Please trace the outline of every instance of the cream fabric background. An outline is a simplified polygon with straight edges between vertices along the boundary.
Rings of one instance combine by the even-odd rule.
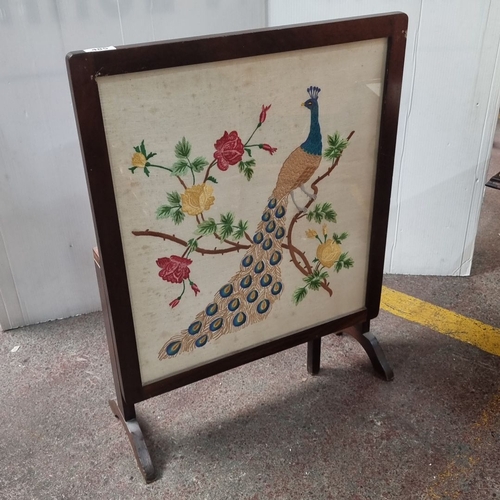
[[[369,238],[381,100],[379,96],[385,68],[386,39],[206,64],[98,78],[98,82],[121,229],[143,384],[159,379],[352,312],[364,306]],[[330,269],[330,281],[334,294],[331,298],[323,289],[311,293],[296,307],[291,300],[293,290],[303,285],[301,273],[291,264],[286,249],[282,263],[284,291],[266,320],[208,343],[205,347],[160,362],[157,357],[159,350],[166,340],[188,326],[196,314],[210,302],[218,289],[238,270],[242,252],[211,256],[192,253],[191,278],[202,290],[196,299],[189,287],[178,306],[173,310],[167,305],[180,294],[182,286],[164,281],[158,276],[157,258],[183,254],[184,247],[158,238],[133,236],[132,231],[146,229],[173,234],[186,240],[192,237],[196,226],[195,218],[188,215],[182,225],[176,227],[170,219],[156,219],[156,209],[167,202],[166,193],[174,190],[184,192],[178,180],[166,171],[153,168],[148,179],[139,168],[133,175],[129,170],[134,147],[144,139],[147,150],[158,153],[150,162],[169,167],[175,162],[174,146],[184,136],[192,143],[192,157],[203,156],[212,161],[215,141],[226,131],[237,130],[244,143],[255,127],[263,104],[271,104],[266,121],[252,139],[252,143],[267,143],[279,149],[274,156],[257,149],[252,150],[256,165],[254,178],[249,183],[234,165],[227,172],[211,169],[220,184],[214,185],[215,203],[205,215],[219,220],[219,214],[231,210],[236,217],[250,220],[248,233],[252,235],[275,184],[280,167],[291,151],[306,139],[310,123],[310,111],[299,105],[309,97],[305,89],[312,85],[322,88],[319,98],[320,120],[324,149],[327,136],[337,131],[345,138],[354,129],[354,135],[339,164],[330,177],[320,183],[317,202],[331,202],[337,214],[337,224],[329,223],[329,233],[346,231],[350,234],[342,247],[355,261],[354,268],[336,273]],[[311,262],[319,241],[305,238],[305,230],[312,227],[321,233],[321,226],[303,218],[294,228],[294,244],[306,252]],[[201,239],[199,245],[209,248],[221,245],[212,235]],[[329,167],[324,159],[309,184]],[[287,216],[287,225],[296,210],[290,199]],[[299,190],[295,197],[304,205],[308,199]],[[184,181],[191,186],[191,178],[186,176]],[[197,183],[203,178],[199,173]]]

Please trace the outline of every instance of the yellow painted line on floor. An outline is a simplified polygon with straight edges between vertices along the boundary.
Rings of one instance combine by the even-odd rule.
[[[382,290],[381,309],[412,322],[419,324],[451,337],[473,345],[489,353],[500,356],[500,329],[426,302],[384,286]]]

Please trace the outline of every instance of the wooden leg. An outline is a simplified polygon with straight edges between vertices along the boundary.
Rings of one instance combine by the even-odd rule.
[[[109,403],[114,415],[122,422],[130,442],[139,468],[146,482],[149,483],[155,479],[155,473],[149,452],[146,445],[142,431],[135,417],[135,410],[133,405],[127,405],[122,401],[110,400]]]
[[[309,374],[314,375],[318,374],[320,370],[321,344],[321,337],[312,340],[308,342],[307,351],[307,370]]]
[[[364,349],[368,355],[376,372],[388,381],[393,380],[394,376],[393,370],[387,361],[384,353],[376,337],[368,331],[363,332],[363,325],[357,325],[343,331],[358,341]]]

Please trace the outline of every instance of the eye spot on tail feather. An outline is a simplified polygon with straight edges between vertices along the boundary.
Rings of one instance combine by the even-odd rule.
[[[223,323],[223,319],[221,318],[217,318],[210,324],[209,329],[213,332],[217,331],[218,330],[222,327]]]
[[[212,316],[217,313],[218,309],[218,305],[215,303],[211,303],[213,304],[209,304],[206,308],[205,311],[208,316]]]
[[[221,297],[225,298],[229,296],[233,293],[233,286],[230,284],[228,284],[226,285],[220,289],[219,294],[220,292]]]
[[[167,346],[165,350],[166,354],[170,356],[175,356],[179,351],[181,347],[182,343],[180,341],[176,341],[167,345]]]
[[[266,238],[266,239],[262,245],[262,248],[267,251],[268,250],[272,247],[272,242],[271,238]]]
[[[198,334],[202,326],[202,322],[200,321],[194,321],[188,328],[188,332],[190,335],[194,335]]]
[[[272,280],[272,276],[270,274],[266,274],[261,278],[260,283],[263,287],[269,286],[271,284]]]
[[[236,298],[232,300],[231,300],[228,305],[228,309],[232,312],[238,309],[240,305],[240,300]]]
[[[237,327],[241,326],[242,325],[246,322],[246,316],[243,312],[239,312],[234,318],[233,321],[233,325]]]
[[[202,335],[202,336],[198,338],[195,342],[195,345],[198,347],[203,347],[208,341],[208,336],[206,335]]]
[[[250,275],[246,275],[240,282],[240,286],[243,288],[248,288],[252,283],[252,278]]]
[[[264,269],[265,265],[263,261],[261,261],[257,263],[254,268],[254,272],[257,274],[261,273]]]
[[[276,239],[278,240],[284,237],[286,232],[284,228],[280,227],[279,227],[276,232],[275,235]]]
[[[286,213],[286,212],[285,208],[281,205],[276,209],[275,214],[276,218],[282,218]]]
[[[270,301],[267,299],[265,299],[259,303],[257,307],[257,312],[261,314],[263,314],[268,311],[268,310],[270,306]]]

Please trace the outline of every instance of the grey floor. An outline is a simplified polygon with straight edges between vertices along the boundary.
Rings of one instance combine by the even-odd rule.
[[[500,358],[421,326],[382,312],[372,326],[395,370],[395,380],[389,383],[376,378],[361,347],[349,337],[326,337],[324,344],[320,376],[307,376],[304,345],[139,404],[137,410],[159,476],[156,482],[144,485],[123,430],[106,404],[114,395],[102,317],[100,313],[0,333],[0,423],[0,498],[5,500],[32,499],[301,499],[403,500],[410,499],[500,499]],[[500,328],[499,286],[500,280],[500,190],[487,189],[471,278],[385,276],[385,285]],[[500,142],[495,143],[490,175],[500,171]]]

